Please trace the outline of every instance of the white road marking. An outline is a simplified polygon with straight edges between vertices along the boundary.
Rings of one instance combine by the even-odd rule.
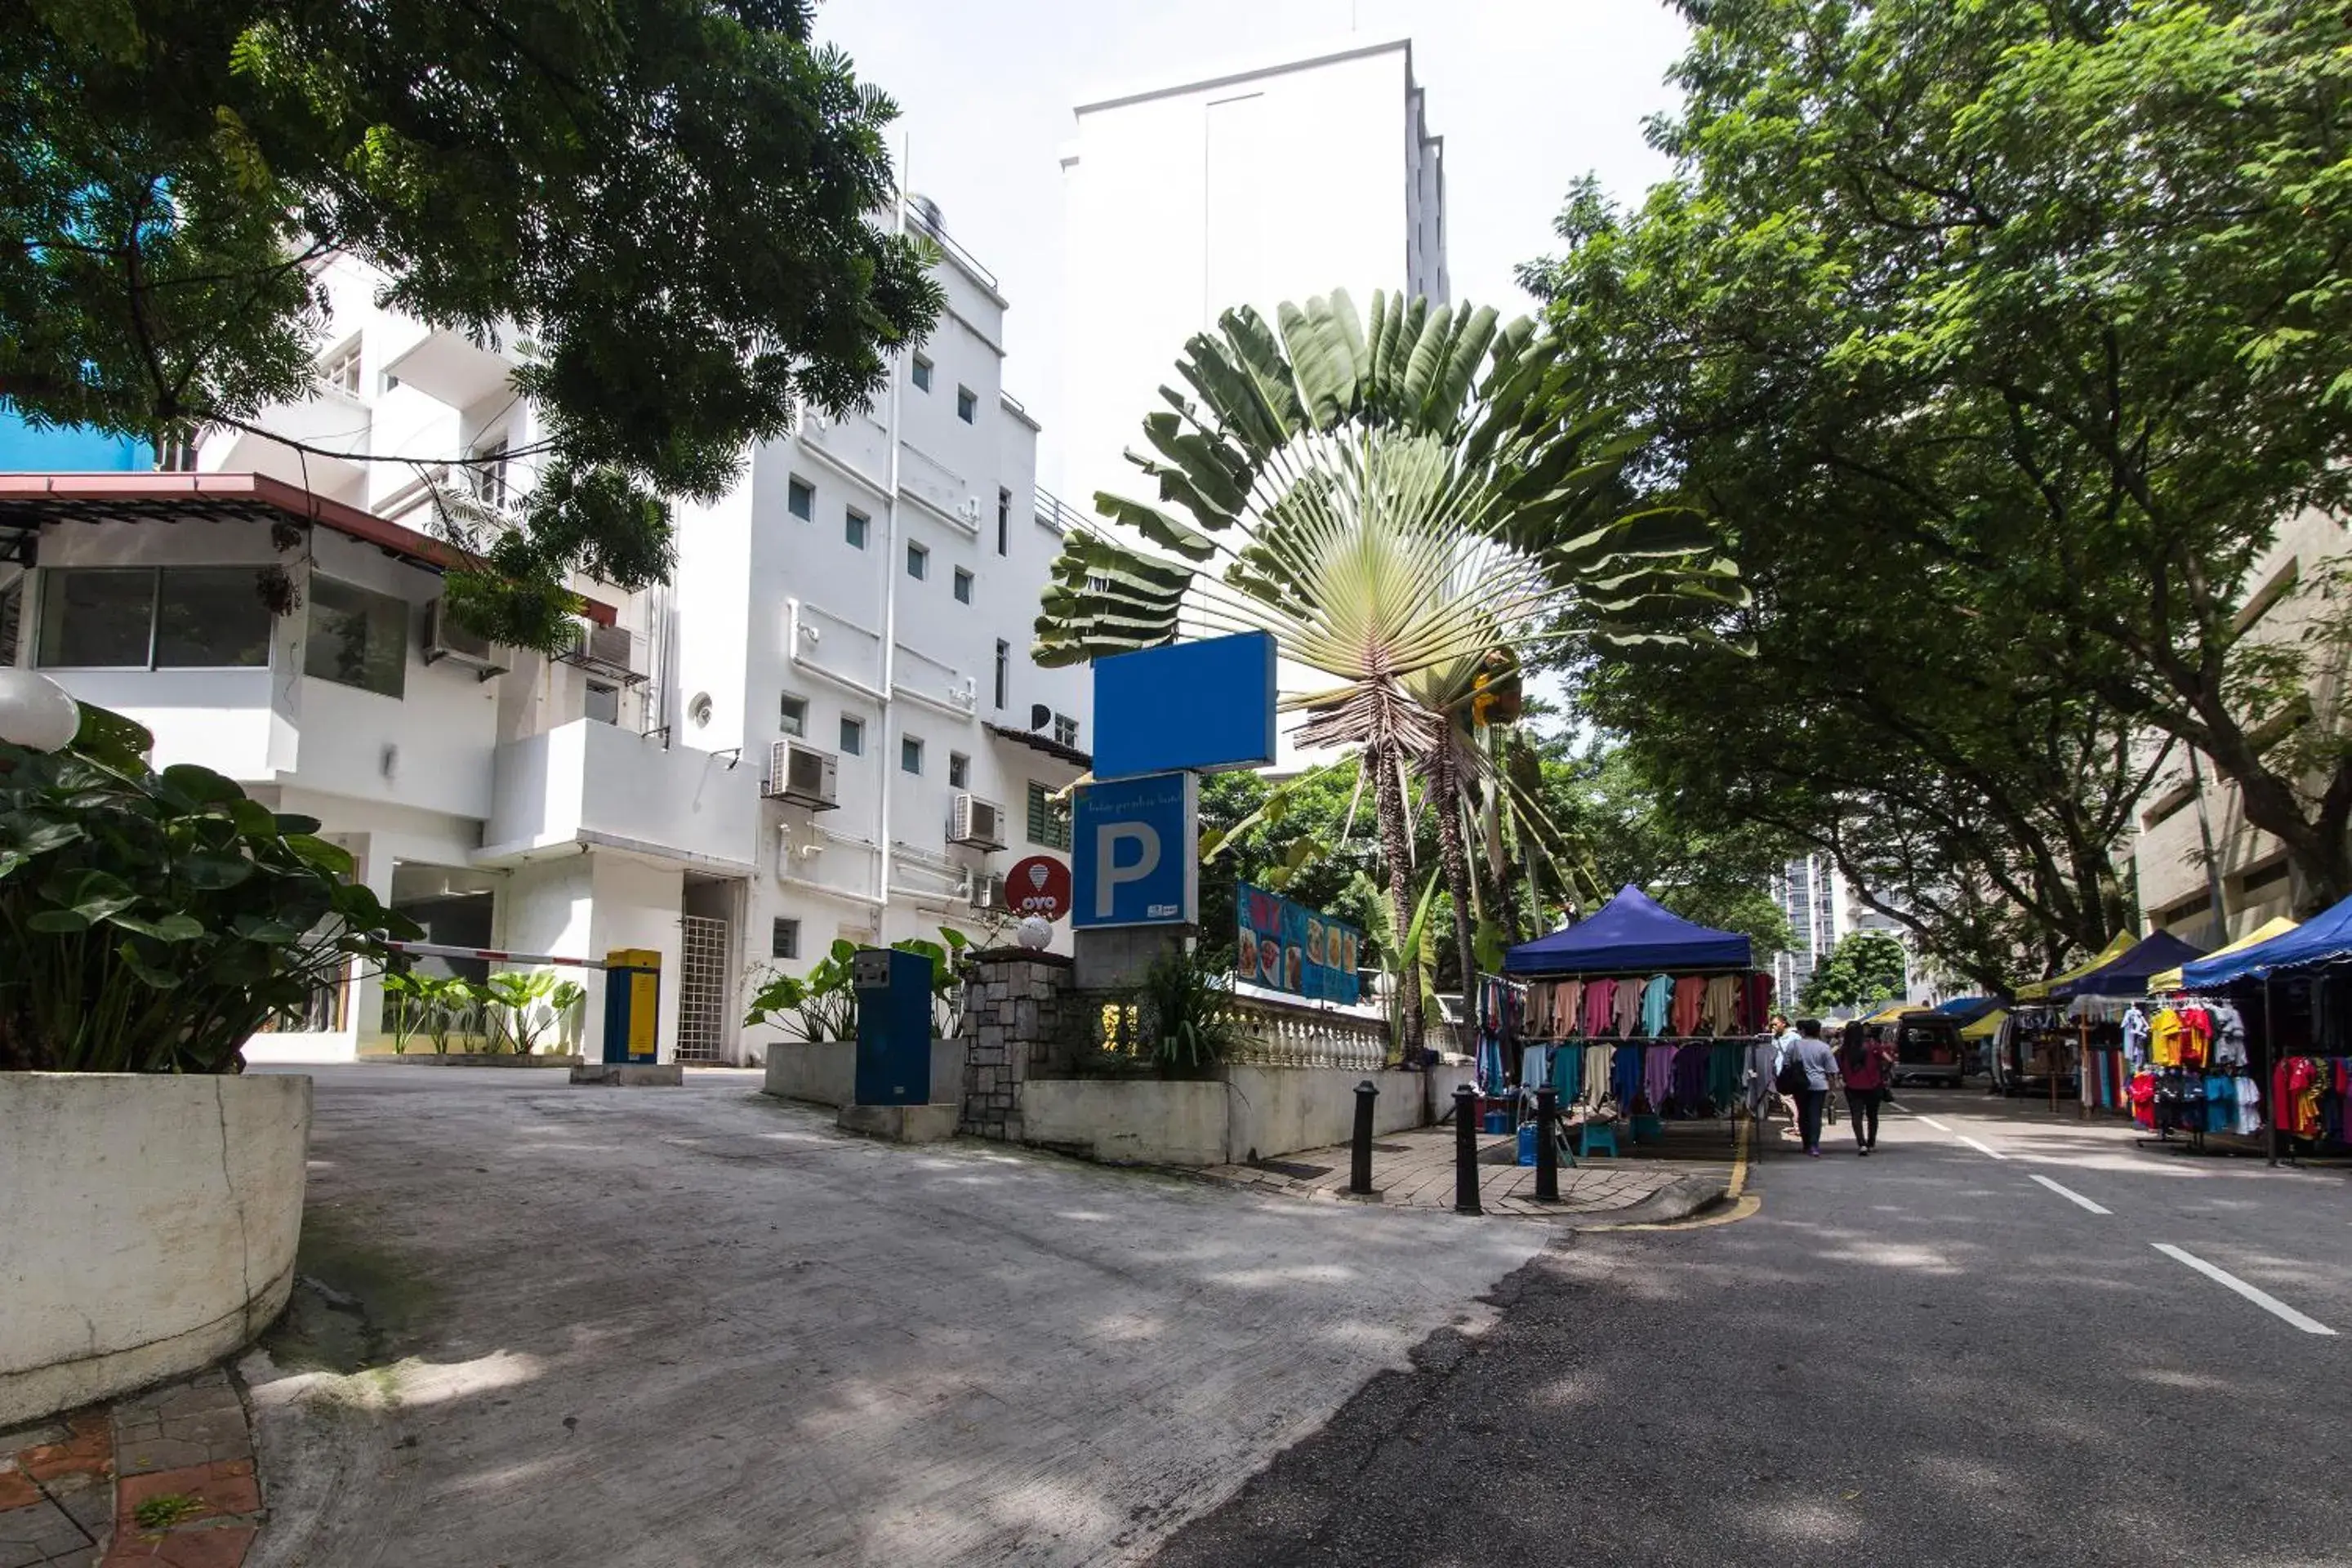
[[[1940,1131],[1949,1134],[1952,1131],[1949,1126],[1933,1118],[1922,1115],[1918,1118],[1925,1124]]]
[[[2031,1179],[2090,1212],[2100,1215],[2112,1215],[2112,1211],[2079,1194],[2043,1175],[2029,1173]]]
[[[1890,1098],[1886,1103],[1889,1109],[1898,1113],[1905,1114],[1911,1114],[1907,1108],[1894,1100]]]
[[[2188,1266],[2266,1310],[2305,1333],[2334,1337],[2336,1331],[2264,1292],[2179,1247],[2164,1243],[2152,1243],[2155,1249]]]
[[[1999,1152],[1974,1138],[1964,1135],[1958,1135],[1958,1141],[1968,1144],[1981,1152],[1994,1159],[2004,1161],[2010,1157]]]

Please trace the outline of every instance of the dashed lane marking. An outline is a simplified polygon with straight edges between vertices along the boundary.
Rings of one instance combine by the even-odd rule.
[[[2308,1334],[2335,1337],[2336,1331],[2255,1287],[2179,1247],[2165,1243],[2151,1243],[2155,1249],[2210,1278]]]
[[[2029,1173],[2030,1179],[2067,1199],[2095,1215],[2111,1215],[2113,1211],[2042,1174]]]
[[[1971,1137],[1965,1135],[1958,1135],[1958,1141],[1998,1161],[2006,1161],[2009,1156]]]
[[[1918,1119],[1925,1124],[1940,1131],[1949,1134],[1954,1131],[1947,1124],[1934,1118],[1922,1115]]]

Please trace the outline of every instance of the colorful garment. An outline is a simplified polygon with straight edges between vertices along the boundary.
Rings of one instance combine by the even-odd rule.
[[[1614,981],[1613,1021],[1615,1031],[1621,1037],[1632,1038],[1639,1034],[1643,996],[1643,984],[1637,976]]]
[[[1700,1021],[1706,982],[1702,976],[1685,976],[1675,981],[1671,1006],[1671,1026],[1675,1036],[1685,1037],[1696,1035]]]
[[[1663,1036],[1668,1029],[1674,984],[1673,978],[1663,973],[1649,977],[1642,991],[1641,1032],[1652,1037]]]

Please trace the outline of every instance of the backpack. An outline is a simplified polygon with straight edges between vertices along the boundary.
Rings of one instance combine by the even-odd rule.
[[[1792,1097],[1810,1089],[1810,1080],[1804,1066],[1793,1048],[1778,1073],[1775,1086],[1779,1093]]]

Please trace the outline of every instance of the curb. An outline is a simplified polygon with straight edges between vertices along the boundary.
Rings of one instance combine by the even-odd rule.
[[[1566,1228],[1580,1230],[1605,1230],[1625,1226],[1652,1226],[1682,1222],[1732,1200],[1730,1179],[1685,1175],[1645,1200],[1622,1209],[1562,1216],[1557,1221]]]

